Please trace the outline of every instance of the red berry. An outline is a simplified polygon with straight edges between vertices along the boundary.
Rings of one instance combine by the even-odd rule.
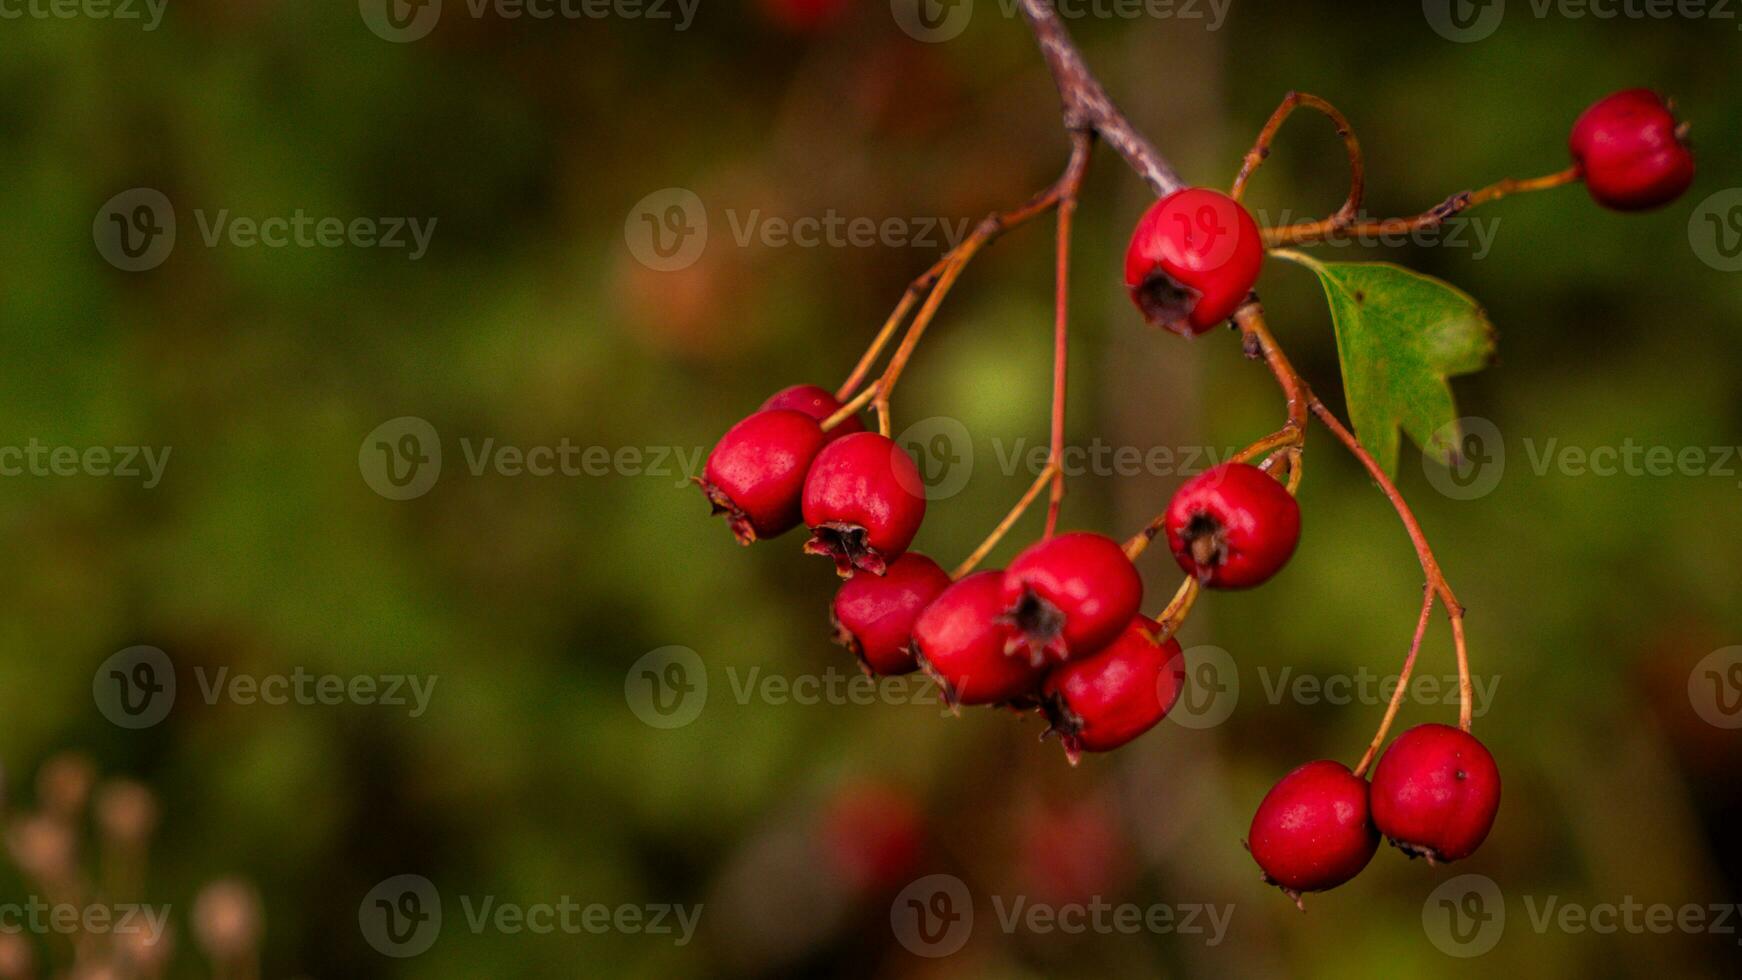
[[[855,890],[862,892],[888,891],[910,880],[923,851],[925,838],[923,814],[913,795],[900,787],[866,781],[841,788],[826,802],[821,817],[822,838],[827,859]]]
[[[804,485],[802,502],[803,518],[814,534],[804,547],[807,553],[832,556],[841,577],[847,577],[855,568],[882,576],[888,563],[906,551],[922,521],[926,507],[925,490],[917,466],[908,453],[890,439],[877,433],[859,432],[828,444],[817,456]]]
[[[1125,284],[1148,323],[1188,337],[1200,334],[1230,317],[1249,295],[1257,280],[1264,253],[1260,230],[1245,208],[1225,194],[1204,188],[1185,188],[1153,204],[1136,225],[1125,259]]]
[[[1269,883],[1279,886],[1299,904],[1301,893],[1327,890],[1350,880],[1366,866],[1377,849],[1379,837],[1369,816],[1369,788],[1367,782],[1336,761],[1323,760],[1307,763],[1284,776],[1268,793],[1256,811],[1246,843]]]
[[[1426,857],[1431,863],[1456,860],[1471,855],[1486,838],[1494,822],[1500,798],[1500,776],[1491,754],[1475,737],[1455,727],[1427,723],[1405,732],[1391,744],[1374,770],[1372,790],[1373,820],[1380,831],[1408,855]]]
[[[921,612],[951,584],[950,575],[928,557],[910,551],[889,564],[885,575],[856,574],[840,586],[831,608],[838,642],[854,653],[868,673],[887,675],[909,673],[917,667],[910,651],[913,627]]]
[[[803,412],[823,422],[842,408],[842,403],[829,391],[817,385],[795,385],[782,390],[769,397],[762,405],[763,409],[789,409]],[[826,434],[829,441],[851,434],[863,431],[863,423],[855,416],[849,416]]]
[[[1050,659],[1059,662],[1091,655],[1114,641],[1138,612],[1142,597],[1142,580],[1119,544],[1101,534],[1073,532],[1043,540],[1024,551],[1011,563],[1003,578],[1004,620],[1014,628],[1006,652],[1029,658],[1037,667]]]
[[[1179,642],[1170,637],[1165,644],[1157,644],[1152,637],[1160,625],[1146,617],[1136,616],[1112,644],[1094,655],[1052,669],[1043,685],[1043,705],[1073,764],[1081,751],[1106,752],[1126,744],[1158,724],[1176,702],[1184,683],[1184,660]]]
[[[919,616],[913,631],[914,656],[922,668],[938,682],[951,705],[975,705],[1014,701],[1031,695],[1038,687],[1044,672],[1024,659],[1004,655],[1009,628],[999,621],[1002,610],[1002,573],[984,570],[953,583]]]
[[[1164,521],[1168,544],[1181,568],[1209,588],[1242,589],[1260,585],[1280,570],[1294,553],[1300,533],[1299,504],[1286,488],[1259,468],[1243,463],[1225,463],[1201,474],[1184,484],[1171,500]]]
[[[1694,159],[1671,107],[1659,96],[1648,89],[1631,89],[1612,94],[1590,106],[1573,125],[1569,141],[1572,156],[1580,168],[1590,195],[1601,205],[1623,212],[1660,207],[1680,196],[1691,185],[1694,175]]]
[[[765,15],[781,28],[797,33],[810,33],[820,31],[834,24],[845,11],[848,5],[847,0],[762,0],[760,5]]]
[[[747,545],[758,539],[777,536],[797,526],[801,516],[800,503],[808,471],[826,440],[817,420],[804,413],[790,410],[769,410],[756,412],[733,426],[712,449],[702,477],[695,481],[707,496],[716,514],[725,514],[730,528],[741,544]]]

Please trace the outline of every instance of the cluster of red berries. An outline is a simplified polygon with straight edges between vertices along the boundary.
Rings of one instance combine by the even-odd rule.
[[[829,557],[844,580],[831,608],[837,637],[873,676],[927,670],[953,705],[1001,705],[1044,711],[1074,763],[1080,752],[1117,749],[1156,725],[1174,705],[1184,684],[1184,659],[1171,631],[1139,612],[1144,589],[1127,547],[1089,531],[1046,535],[1004,568],[953,577],[930,558],[908,550],[926,514],[926,491],[914,460],[886,435],[865,430],[837,396],[812,385],[781,390],[724,435],[709,457],[701,487],[744,545],[804,525],[811,531],[804,551]],[[1334,761],[1315,761],[1291,772],[1271,789],[1254,817],[1247,844],[1268,880],[1295,897],[1341,885],[1367,866],[1382,834],[1408,854],[1438,862],[1466,858],[1487,838],[1499,803],[1499,775],[1490,753],[1464,729],[1425,724],[1397,737],[1378,763],[1372,781]],[[1144,213],[1128,246],[1124,274],[1131,298],[1149,322],[1184,336],[1198,335],[1229,319],[1252,294],[1265,253],[1263,233],[1246,209],[1231,196],[1196,186],[1171,193]],[[1214,468],[1181,486],[1158,525],[1180,566],[1204,588],[1245,589],[1264,583],[1286,564],[1298,544],[1301,512],[1290,489],[1259,467],[1236,461]],[[1543,186],[1582,179],[1596,202],[1619,211],[1665,205],[1690,187],[1695,167],[1683,127],[1666,101],[1648,90],[1628,90],[1601,99],[1578,118],[1569,141],[1575,165]]]
[[[1371,782],[1334,760],[1310,761],[1283,777],[1263,799],[1252,822],[1246,843],[1267,879],[1299,902],[1302,893],[1327,890],[1354,878],[1373,858],[1381,834],[1410,857],[1423,857],[1433,864],[1469,857],[1486,838],[1494,822],[1500,799],[1500,776],[1491,754],[1474,736],[1456,727],[1425,723],[1397,737],[1378,763]]]
[[[904,449],[849,416],[826,433],[821,424],[842,408],[840,400],[814,385],[781,390],[724,435],[710,455],[700,486],[742,544],[777,536],[803,523],[811,532],[804,551],[831,558],[843,582],[831,606],[837,637],[872,675],[895,675],[923,669],[936,679],[951,705],[1002,705],[1043,709],[1073,759],[1082,751],[1106,751],[1125,744],[1160,722],[1178,698],[1185,675],[1178,641],[1157,639],[1161,626],[1140,613],[1144,584],[1125,549],[1109,537],[1089,532],[1064,533],[1037,541],[1003,569],[953,577],[929,557],[908,549],[925,515],[926,499],[918,468]],[[1257,585],[1277,573],[1293,553],[1301,528],[1298,504],[1283,486],[1258,467],[1230,462],[1182,485],[1164,517],[1167,541],[1181,567],[1209,588],[1241,589]]]

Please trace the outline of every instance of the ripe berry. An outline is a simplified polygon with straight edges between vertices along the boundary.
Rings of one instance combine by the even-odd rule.
[[[894,889],[911,880],[925,846],[925,823],[920,804],[910,792],[898,786],[874,782],[860,782],[841,787],[826,802],[820,815],[821,840],[826,860],[855,891],[868,894]]]
[[[1164,522],[1168,544],[1181,568],[1209,588],[1244,589],[1264,583],[1286,564],[1299,542],[1300,514],[1298,503],[1285,487],[1259,468],[1243,463],[1225,463],[1201,474],[1184,484],[1171,500]]]
[[[921,612],[951,584],[950,576],[929,557],[911,551],[890,563],[884,575],[856,574],[841,586],[831,607],[837,641],[854,653],[868,673],[887,675],[908,673],[917,668],[910,647],[913,627]]]
[[[1003,578],[1004,621],[1014,627],[1006,649],[1011,655],[1028,657],[1035,666],[1089,656],[1113,642],[1137,614],[1142,598],[1142,580],[1119,544],[1100,534],[1074,531],[1044,540],[1028,548],[1011,563]]]
[[[1322,760],[1305,764],[1283,777],[1266,795],[1255,814],[1246,845],[1264,873],[1266,881],[1283,889],[1299,905],[1301,893],[1327,890],[1350,880],[1366,866],[1377,849],[1379,837],[1369,816],[1369,784],[1336,761]]]
[[[769,397],[762,405],[763,409],[789,409],[803,412],[817,419],[819,423],[826,420],[842,407],[842,403],[829,391],[816,385],[795,385],[782,390]],[[825,434],[829,441],[851,434],[863,431],[863,425],[857,417],[849,416]]]
[[[1170,637],[1165,644],[1157,644],[1152,638],[1159,625],[1146,617],[1136,616],[1112,644],[1094,655],[1052,669],[1043,685],[1043,706],[1073,765],[1081,751],[1106,752],[1126,744],[1159,723],[1176,702],[1184,683],[1184,662],[1180,644]]]
[[[715,514],[725,514],[730,528],[741,544],[748,545],[759,538],[775,537],[798,525],[801,516],[800,503],[808,471],[826,440],[817,420],[802,412],[779,409],[759,411],[740,421],[724,435],[711,452],[702,477],[695,480],[707,496]]]
[[[1601,205],[1620,211],[1644,210],[1661,206],[1677,198],[1690,186],[1694,175],[1694,158],[1684,139],[1686,130],[1678,123],[1669,104],[1648,89],[1631,89],[1612,94],[1590,106],[1573,125],[1569,142],[1572,156],[1580,168],[1590,195]]]
[[[913,629],[914,656],[922,668],[939,682],[946,700],[953,705],[981,705],[1025,699],[1037,689],[1044,672],[1024,659],[1005,656],[1004,651],[1009,632],[999,618],[1002,611],[1002,573],[985,571],[968,576],[952,584],[922,612]]]
[[[1257,280],[1264,253],[1260,230],[1246,209],[1225,194],[1204,188],[1185,188],[1153,204],[1140,220],[1129,244],[1125,262],[1125,283],[1135,303],[1151,325],[1163,327],[1182,336],[1196,336],[1230,317],[1250,293]]]
[[[1427,723],[1405,732],[1393,742],[1375,768],[1372,789],[1373,818],[1378,830],[1409,855],[1426,857],[1431,863],[1456,860],[1471,855],[1486,838],[1494,821],[1500,799],[1500,777],[1490,752],[1470,734],[1452,726]]]
[[[855,568],[882,576],[889,562],[903,554],[920,526],[927,505],[919,470],[909,454],[885,435],[864,431],[831,442],[818,453],[803,487],[802,516],[814,535],[805,546],[805,552],[833,557],[840,575],[847,578]]]

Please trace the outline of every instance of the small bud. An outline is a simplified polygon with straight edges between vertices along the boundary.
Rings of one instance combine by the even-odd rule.
[[[206,885],[195,898],[192,919],[196,940],[209,957],[216,961],[225,962],[252,955],[258,947],[263,929],[263,918],[258,893],[250,883],[232,877]]]

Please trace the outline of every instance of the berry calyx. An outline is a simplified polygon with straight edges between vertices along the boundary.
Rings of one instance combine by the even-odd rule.
[[[1279,571],[1294,553],[1300,534],[1300,509],[1297,501],[1282,484],[1257,467],[1242,463],[1224,463],[1191,479],[1177,491],[1163,519],[1168,544],[1181,568],[1208,588],[1243,589],[1260,585]]]
[[[1595,202],[1619,211],[1647,210],[1665,205],[1685,192],[1694,179],[1694,159],[1685,139],[1686,128],[1676,120],[1672,106],[1657,94],[1647,89],[1631,89],[1612,94],[1589,106],[1573,125],[1569,140],[1570,151]]]
[[[1492,755],[1475,737],[1453,726],[1426,723],[1401,734],[1390,746],[1374,770],[1372,789],[1373,820],[1379,831],[1407,855],[1427,858],[1430,863],[1454,861],[1472,854],[1486,838],[1493,825],[1500,799],[1500,776]]]
[[[1351,879],[1367,865],[1377,849],[1379,836],[1369,815],[1369,788],[1367,782],[1336,761],[1320,760],[1303,765],[1284,776],[1265,796],[1253,819],[1246,845],[1270,884],[1278,886],[1299,905],[1302,893],[1328,890]]]
[[[839,574],[846,578],[856,569],[882,576],[889,563],[906,551],[922,522],[926,505],[923,481],[911,456],[887,436],[863,431],[831,442],[817,454],[803,487],[802,517],[813,533],[805,548],[806,553],[831,556]]]
[[[1228,319],[1253,290],[1265,252],[1259,227],[1245,208],[1229,196],[1206,188],[1185,188],[1157,202],[1142,216],[1131,238],[1125,260],[1125,286],[1148,322],[1184,336],[1195,336]]]
[[[923,610],[952,583],[949,574],[928,557],[911,551],[890,562],[884,575],[856,574],[841,585],[831,607],[837,642],[851,650],[868,674],[891,675],[908,673],[918,668],[910,652],[913,627]]]
[[[937,681],[947,702],[953,706],[991,704],[1023,700],[1034,694],[1045,672],[1024,659],[1004,655],[1009,630],[999,619],[1003,608],[1002,572],[984,571],[964,577],[951,585],[922,612],[913,629],[913,653],[921,668]]]
[[[755,412],[732,427],[712,449],[702,477],[694,480],[708,497],[714,514],[723,514],[740,544],[748,545],[759,539],[777,536],[797,526],[801,517],[801,499],[809,469],[827,439],[816,419],[802,412],[780,409]]]
[[[1026,657],[1036,666],[1088,656],[1111,644],[1137,614],[1142,600],[1142,580],[1120,545],[1104,535],[1073,531],[1044,540],[1028,548],[1014,560],[1003,575],[1003,620],[1013,628],[1006,648],[1010,655]]]
[[[1042,706],[1061,741],[1073,765],[1082,751],[1106,752],[1128,743],[1160,722],[1176,702],[1186,679],[1181,645],[1171,637],[1162,645],[1153,638],[1160,625],[1144,616],[1136,616],[1113,643],[1094,655],[1056,667],[1048,675],[1042,687]]]
[[[803,412],[822,422],[828,419],[844,406],[831,392],[819,386],[800,384],[783,389],[768,398],[761,407],[765,409],[789,409]],[[829,441],[864,430],[862,422],[855,416],[849,416],[825,434]]]

